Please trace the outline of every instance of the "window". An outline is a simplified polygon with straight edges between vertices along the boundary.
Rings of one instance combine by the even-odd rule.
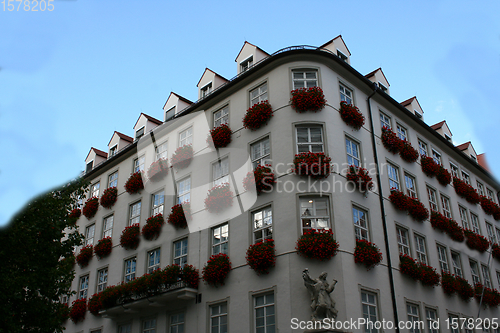
[[[432,150],[433,156],[434,161],[439,165],[441,165],[441,154],[434,150]]]
[[[480,283],[481,283],[481,279],[480,278],[478,264],[474,261],[470,260],[470,266],[473,283],[473,285]]]
[[[426,320],[429,333],[438,333],[439,331],[438,327],[439,325],[438,319],[437,317],[437,313],[435,309],[427,308],[425,308],[426,316]]]
[[[397,239],[398,245],[398,249],[400,254],[405,254],[410,256],[410,250],[408,232],[407,230],[400,227],[396,227]]]
[[[440,245],[437,245],[437,248],[438,258],[442,273],[449,272],[448,260],[447,257],[447,251],[445,247]]]
[[[308,152],[314,152],[312,153],[320,152],[324,152],[323,141],[322,127],[317,126],[315,127],[296,127],[297,143],[297,152],[299,153]]]
[[[187,265],[188,244],[188,239],[186,238],[181,240],[174,242],[174,254],[173,263],[179,265],[182,269],[186,263]]]
[[[345,62],[347,62],[348,57],[343,53],[339,50],[337,50],[337,56],[342,60]]]
[[[450,162],[450,170],[453,177],[461,178],[459,176],[459,171],[458,167]]]
[[[191,181],[189,177],[178,182],[177,185],[178,194],[177,195],[177,203],[180,204],[184,202],[190,202],[190,195]]]
[[[380,82],[378,82],[378,86],[380,89],[381,90],[386,93],[387,93],[388,89],[385,85]]]
[[[104,218],[103,225],[103,238],[106,237],[112,237],[112,233],[114,216],[112,214],[111,216]]]
[[[466,172],[462,171],[462,180],[466,183],[470,185],[471,184],[470,179],[470,177]]]
[[[400,189],[399,180],[399,174],[398,170],[395,166],[391,164],[387,164],[388,169],[389,185],[389,186],[391,190],[393,189],[398,190]]]
[[[348,89],[348,88],[341,84],[339,84],[340,98],[341,101],[345,101],[348,104],[353,104],[353,97],[352,90]]]
[[[498,271],[496,272],[497,278],[497,282],[500,286],[500,272]]]
[[[142,323],[142,333],[155,333],[156,331],[156,320],[155,318],[151,318],[151,319],[144,320]]]
[[[228,330],[227,325],[227,303],[222,303],[222,304],[210,306],[210,333],[227,333]]]
[[[108,269],[106,268],[99,270],[97,274],[98,278],[97,279],[97,291],[98,293],[102,291],[107,288],[108,273]]]
[[[365,240],[369,241],[368,222],[367,216],[367,212],[363,210],[356,207],[352,207],[353,215],[353,219],[355,231],[355,234],[356,240]]]
[[[230,107],[226,106],[221,109],[215,112],[214,111],[213,117],[214,121],[213,126],[214,128],[219,126],[223,124],[228,124],[229,112],[229,108]]]
[[[268,295],[255,296],[254,299],[255,328],[257,333],[275,333],[275,313],[274,294],[266,294]]]
[[[348,165],[355,165],[356,167],[360,167],[359,145],[355,142],[348,138],[346,138],[345,141],[346,142],[347,160]]]
[[[300,208],[301,220],[302,234],[305,230],[316,229],[330,229],[329,224],[329,211],[328,207],[329,205],[328,198],[324,197],[309,197],[305,198],[300,198]]]
[[[496,201],[492,190],[488,188],[487,190],[487,194],[488,198],[489,198],[494,202],[496,203]]]
[[[136,259],[135,257],[124,261],[126,262],[125,263],[124,276],[124,282],[128,282],[134,279],[135,279],[136,267]]]
[[[444,215],[448,218],[452,218],[450,203],[449,198],[448,198],[441,194],[441,201],[443,212]]]
[[[262,165],[270,164],[270,143],[269,136],[265,138],[252,144],[250,148],[251,152],[251,157],[253,168]]]
[[[467,229],[471,229],[470,228],[468,220],[468,217],[467,210],[464,208],[460,206],[459,207],[460,216],[463,228]]]
[[[156,147],[155,152],[155,161],[157,161],[161,159],[165,159],[166,160],[168,156],[168,142],[165,142],[160,145]]]
[[[478,194],[481,196],[485,195],[484,185],[478,181],[477,180],[477,184]]]
[[[250,91],[250,106],[252,106],[268,99],[268,92],[267,83],[265,83]]]
[[[170,316],[170,328],[169,333],[184,333],[184,322],[185,320],[184,313],[178,313],[180,314],[175,314]]]
[[[100,183],[98,182],[94,184],[93,183],[91,190],[91,198],[94,197],[98,198],[99,197],[99,193]]]
[[[427,144],[420,140],[418,141],[419,147],[419,152],[421,156],[427,156]]]
[[[451,256],[453,268],[453,273],[458,276],[462,277],[463,276],[460,255],[459,253],[451,251]]]
[[[132,333],[131,326],[132,328],[132,324],[130,323],[125,324],[119,325],[118,329],[118,333]]]
[[[240,72],[243,72],[250,68],[253,64],[253,55],[244,60],[240,63]]]
[[[391,123],[391,118],[384,114],[385,113],[380,113],[380,117],[381,125],[382,128],[386,127],[386,128],[390,129],[392,128]]]
[[[252,213],[253,229],[253,237],[254,244],[267,239],[272,239],[273,233],[272,220],[272,210],[270,206],[261,209]]]
[[[410,175],[405,173],[405,182],[406,194],[410,197],[417,198],[417,194],[416,190],[415,179],[412,175],[411,177]]]
[[[89,275],[85,275],[85,276],[80,277],[79,289],[78,296],[79,299],[86,299],[88,295],[89,279]]]
[[[433,211],[438,212],[439,211],[437,203],[437,195],[435,190],[429,187],[427,187],[427,192],[429,201],[429,205],[432,212]]]
[[[365,291],[361,291],[361,299],[363,318],[368,322],[374,323],[378,321],[377,308],[377,298],[375,294]],[[366,325],[364,332],[367,333],[377,333],[380,331],[372,326],[374,325],[370,326]]]
[[[108,188],[113,187],[117,187],[118,173],[119,172],[115,172],[108,176]]]
[[[209,83],[200,89],[200,91],[201,95],[200,98],[203,98],[209,95],[212,91],[212,82]]]
[[[485,287],[490,288],[492,288],[493,287],[491,281],[490,273],[489,268],[485,265],[481,265],[481,269],[484,282]]]
[[[90,172],[93,168],[93,163],[94,161],[93,160],[89,162],[86,165],[86,173]]]
[[[471,218],[472,230],[476,233],[480,235],[481,235],[481,231],[480,230],[478,217],[475,214],[471,213]]]
[[[219,253],[228,254],[228,223],[225,223],[225,224],[212,228],[212,255],[219,254]]]
[[[500,243],[500,230],[499,228],[495,228],[496,232],[496,239],[497,243]]]
[[[410,303],[407,303],[407,311],[408,321],[412,323],[411,327],[408,332],[415,333],[420,333],[420,328],[419,323],[420,319],[419,314],[419,310],[418,305]]]
[[[175,116],[176,107],[175,106],[166,111],[165,117],[165,121],[167,121],[171,119]]]
[[[147,252],[147,273],[149,274],[159,269],[160,269],[160,262],[161,252],[160,248]]]
[[[317,74],[317,70],[297,70],[292,72],[293,84],[293,89],[306,88],[308,88],[318,86]]]
[[[454,329],[455,325],[452,326],[450,325],[450,332],[453,333],[460,333],[460,328],[459,330],[460,324],[459,317],[455,315],[449,314],[448,316],[450,324],[455,323],[459,324]]]
[[[407,141],[407,131],[404,127],[399,124],[397,124],[397,133],[398,137],[402,140]]]
[[[415,241],[415,248],[416,256],[418,261],[424,264],[427,264],[426,248],[425,244],[425,240],[422,236],[416,235],[414,235]]]
[[[135,138],[137,140],[141,138],[144,134],[145,127],[141,127],[140,129],[136,131]]]
[[[144,171],[145,160],[145,156],[142,156],[134,160],[134,165],[133,170],[135,174],[135,172]]]
[[[94,243],[95,228],[95,224],[89,225],[91,226],[86,227],[85,238],[85,246],[88,245],[93,245]]]
[[[109,155],[108,158],[110,158],[114,156],[115,154],[116,156],[117,150],[117,145],[116,145],[112,147],[111,147],[109,151]]]
[[[164,210],[164,191],[162,191],[155,194],[153,194],[152,212],[152,216],[159,214],[163,214]]]
[[[130,205],[129,224],[127,225],[139,224],[140,220],[141,208],[141,201],[138,202],[131,205]]]
[[[213,184],[214,186],[221,185],[227,183],[229,183],[229,160],[227,157],[217,161],[217,162],[213,164]]]
[[[494,228],[490,223],[486,222],[486,228],[488,236],[489,239],[491,243],[497,243],[495,232]]]
[[[181,146],[192,144],[193,140],[193,138],[192,127],[189,128],[179,133],[179,147],[183,147]]]

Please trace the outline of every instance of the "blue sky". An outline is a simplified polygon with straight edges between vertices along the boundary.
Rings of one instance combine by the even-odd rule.
[[[500,116],[497,99],[500,95],[500,35],[500,2],[446,1],[258,1],[242,4],[231,1],[129,1],[55,0],[53,11],[9,11],[0,5],[0,162],[0,226],[5,225],[31,198],[76,176],[84,169],[84,160],[91,146],[105,150],[114,130],[133,136],[134,125],[141,111],[162,120],[162,108],[171,90],[195,102],[197,98],[196,85],[206,66],[228,79],[236,74],[235,57],[246,40],[271,53],[287,46],[304,44],[318,46],[341,34],[352,54],[351,65],[364,75],[381,66],[389,82],[392,97],[400,101],[416,95],[425,113],[425,120],[430,125],[446,119],[458,144],[471,140],[478,153],[486,152],[488,161],[496,178],[500,177],[500,153],[498,149]]]

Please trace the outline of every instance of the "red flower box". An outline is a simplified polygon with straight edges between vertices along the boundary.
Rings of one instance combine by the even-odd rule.
[[[414,219],[420,222],[422,222],[428,218],[429,217],[429,213],[427,209],[425,207],[417,198],[413,198],[409,197],[408,200],[408,212],[410,216]]]
[[[494,243],[493,245],[492,243],[492,257],[494,258],[500,262],[500,246],[498,244]]]
[[[139,171],[132,174],[131,175],[125,184],[125,188],[126,190],[129,194],[133,194],[137,193],[144,188],[142,177],[142,172]]]
[[[172,225],[178,228],[186,228],[187,226],[187,221],[191,219],[190,203],[184,203],[175,205],[171,208],[171,212],[168,217],[167,222]]]
[[[312,87],[310,88],[304,88],[296,89],[291,91],[291,104],[292,108],[296,110],[296,112],[301,113],[308,111],[312,111],[316,112],[322,110],[326,104],[325,97],[321,88],[317,87]]]
[[[347,174],[346,172],[346,177],[349,181],[354,182],[357,189],[362,192],[366,192],[373,188],[373,183],[372,179],[369,175],[367,170],[365,168],[357,167],[353,165],[350,165]]]
[[[407,210],[409,204],[408,202],[408,198],[403,192],[393,189],[391,189],[391,193],[389,197],[389,199],[391,202],[398,210],[405,211]]]
[[[456,221],[449,219],[448,230],[446,231],[449,236],[454,240],[458,242],[463,242],[465,238],[465,237],[462,226],[461,228]]]
[[[322,230],[311,229],[304,231],[303,235],[298,240],[295,248],[298,254],[304,257],[312,259],[317,259],[322,261],[330,259],[337,254],[337,252],[339,245],[333,237],[333,234],[331,230],[322,229]]]
[[[258,194],[271,192],[275,183],[276,183],[275,176],[271,169],[269,165],[263,166],[259,165],[252,171],[247,174],[243,181],[243,185],[246,191],[251,191],[256,190]]]
[[[482,296],[482,305],[487,306],[491,308],[497,307],[500,303],[500,294],[497,290],[486,287],[479,283],[474,286],[475,297],[478,302],[480,301]],[[483,291],[483,287],[484,289],[484,294]]]
[[[364,264],[368,271],[369,270],[379,264],[382,260],[382,254],[376,244],[369,242],[365,240],[357,240],[355,249],[354,253],[354,257],[355,263],[359,263]]]
[[[234,193],[230,189],[228,182],[224,184],[215,186],[211,189],[210,189],[208,194],[204,201],[206,209],[211,213],[219,213],[231,206],[232,206]]]
[[[442,231],[446,233],[454,240],[458,242],[462,242],[465,238],[464,236],[463,229],[459,226],[457,222],[444,216],[441,213],[432,211],[430,221],[433,228]]]
[[[418,151],[415,149],[413,147],[409,142],[404,140],[402,146],[400,153],[400,157],[407,162],[412,163],[417,161],[419,156]]]
[[[500,206],[499,206],[489,198],[483,195],[484,196],[480,196],[480,203],[483,210],[486,214],[494,216],[495,220],[500,220]]]
[[[188,144],[181,147],[177,148],[173,155],[171,159],[171,163],[174,168],[177,169],[183,169],[189,166],[192,160],[194,154],[192,145]]]
[[[422,263],[418,263],[418,264],[420,271],[420,280],[424,286],[435,286],[439,285],[440,280],[440,276],[436,271],[436,269],[432,267]]]
[[[81,215],[81,210],[79,209],[74,209],[68,214],[68,218],[70,219],[77,220]]]
[[[453,177],[453,185],[455,189],[455,192],[460,196],[466,199],[469,203],[473,204],[477,204],[481,201],[480,197],[472,186],[468,184],[456,177]]]
[[[83,215],[86,216],[87,219],[91,219],[96,213],[98,209],[99,204],[99,200],[97,197],[93,197],[89,199],[88,199],[85,204],[82,211]]]
[[[146,220],[146,224],[144,225],[142,229],[142,233],[145,239],[148,240],[152,240],[157,239],[161,231],[162,225],[165,224],[164,219],[162,214],[157,214],[155,215],[150,217]]]
[[[100,311],[103,309],[103,306],[101,301],[101,297],[102,293],[98,293],[93,295],[92,296],[88,302],[88,308],[89,312],[95,316],[98,316]]]
[[[436,178],[441,185],[446,186],[451,183],[451,176],[450,172],[441,165],[439,165],[438,168],[437,175],[436,173]]]
[[[447,232],[449,221],[448,223],[448,218],[441,214],[441,213],[434,211],[431,212],[430,222],[433,228],[439,230],[443,232]]]
[[[399,268],[401,273],[406,275],[410,277],[415,280],[419,280],[420,276],[420,271],[419,267],[417,263],[414,259],[409,256],[405,254],[400,254],[400,259]]]
[[[459,286],[459,285],[454,275],[444,272],[443,273],[441,277],[441,286],[446,295],[450,295],[450,296],[458,292]]]
[[[116,203],[117,199],[117,188],[115,187],[106,188],[100,200],[101,205],[105,208],[109,209]]]
[[[344,101],[340,101],[340,115],[344,122],[355,129],[358,130],[363,126],[365,122],[365,118],[362,114],[357,107]]]
[[[140,234],[140,229],[139,224],[133,224],[133,225],[126,227],[123,231],[120,237],[120,245],[124,248],[128,250],[131,249],[135,249],[138,247],[140,240],[139,236]]]
[[[147,172],[147,175],[150,181],[156,182],[162,180],[168,173],[168,169],[169,169],[167,160],[163,158],[161,158],[151,164]]]
[[[469,284],[467,280],[461,277],[457,276],[455,276],[456,282],[458,287],[457,292],[460,298],[466,302],[468,302],[474,295],[474,291],[473,287]]]
[[[112,241],[111,237],[106,237],[100,240],[99,240],[97,244],[94,248],[94,252],[98,258],[99,259],[101,259],[107,256],[111,253],[112,249]]]
[[[204,267],[202,271],[202,276],[204,281],[208,284],[212,286],[224,285],[224,281],[231,269],[231,264],[228,255],[221,253],[211,256],[207,263]]]
[[[91,245],[87,245],[81,249],[79,253],[76,257],[76,261],[81,268],[83,268],[87,266],[92,257],[93,251],[93,246]]]
[[[276,259],[275,252],[274,240],[268,239],[254,244],[249,247],[246,253],[246,260],[248,265],[259,275],[268,274],[270,268],[275,266]]]
[[[75,324],[79,322],[84,320],[86,312],[87,305],[86,303],[86,299],[80,299],[73,301],[70,311],[69,315],[71,319]]]
[[[264,125],[266,125],[273,115],[272,107],[267,100],[266,100],[252,106],[252,107],[248,109],[243,119],[243,123],[244,127],[253,131],[257,130]]]
[[[209,135],[206,141],[211,147],[213,142],[213,147],[217,149],[226,147],[231,141],[232,132],[228,125],[226,124],[221,124],[220,126],[216,127],[211,130]]]
[[[421,158],[421,167],[423,172],[427,175],[431,177],[437,175],[440,165],[436,163],[432,157],[427,157],[429,156],[422,155]]]
[[[396,154],[400,152],[403,147],[403,140],[402,140],[390,129],[384,126],[382,129],[382,137],[381,137],[384,147],[390,152],[394,154]]]
[[[326,178],[330,175],[331,171],[331,158],[323,152],[319,153],[305,152],[304,153],[296,154],[293,162],[294,164],[294,170],[295,174],[302,176],[309,176],[314,179],[321,179]]]
[[[464,229],[464,233],[466,238],[466,243],[469,248],[477,250],[480,252],[484,252],[488,249],[490,244],[488,240],[484,237],[480,235],[475,233],[474,231],[468,229]]]

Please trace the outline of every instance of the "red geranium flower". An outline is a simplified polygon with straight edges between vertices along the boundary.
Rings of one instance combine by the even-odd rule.
[[[365,117],[362,114],[357,107],[344,101],[340,101],[340,115],[344,122],[355,129],[358,130],[363,126],[365,121]]]
[[[349,181],[354,182],[357,189],[362,192],[365,192],[372,189],[373,187],[373,183],[372,179],[369,175],[367,170],[363,168],[354,166],[355,165],[350,165],[346,177]]]
[[[336,255],[339,245],[333,237],[333,234],[331,230],[322,229],[322,230],[311,229],[304,231],[303,235],[298,240],[295,248],[298,254],[307,258],[317,259],[322,261],[331,259],[332,257]]]
[[[488,240],[483,236],[478,234],[473,231],[468,229],[464,229],[464,233],[466,238],[466,243],[469,248],[477,250],[480,252],[484,252],[488,249],[490,244]]]
[[[211,189],[210,189],[208,194],[204,201],[206,209],[211,213],[219,213],[231,206],[232,206],[234,193],[230,189],[228,182],[224,184],[215,186]]]
[[[384,147],[392,153],[395,154],[399,153],[402,149],[404,144],[403,145],[403,140],[402,140],[390,129],[384,126],[382,129],[382,137],[381,137]]]
[[[100,200],[101,205],[105,208],[109,209],[114,205],[117,200],[117,188],[115,187],[106,188]]]
[[[456,177],[453,177],[453,185],[455,189],[455,192],[460,196],[466,199],[469,203],[473,204],[477,204],[481,201],[480,197],[472,186],[468,184]]]
[[[98,293],[93,295],[92,295],[88,302],[88,306],[89,312],[95,316],[98,316],[100,311],[104,308],[103,307],[101,300],[101,297],[102,293]]]
[[[98,258],[99,259],[101,259],[107,256],[111,253],[112,249],[112,241],[111,237],[106,237],[100,240],[99,240],[97,244],[94,248],[94,252]]]
[[[168,163],[166,159],[162,158],[161,158],[151,164],[147,172],[147,176],[151,181],[156,182],[162,180],[168,173]]]
[[[98,209],[99,201],[97,197],[93,197],[89,199],[88,199],[85,204],[82,211],[83,215],[86,216],[87,219],[91,219],[96,213]]]
[[[91,245],[87,245],[81,249],[79,253],[76,257],[76,261],[81,268],[83,268],[87,266],[92,257],[93,251],[93,246]]]
[[[450,172],[441,165],[438,166],[438,170],[436,176],[436,177],[438,181],[441,185],[446,186],[451,183],[451,176]]]
[[[165,225],[164,219],[162,214],[156,214],[156,215],[149,217],[146,221],[146,223],[142,229],[142,233],[144,237],[146,240],[150,240],[157,239],[161,231],[161,228],[164,223]]]
[[[83,320],[85,317],[87,305],[86,304],[86,299],[79,299],[74,301],[73,302],[70,311],[69,315],[71,319],[75,324]]]
[[[270,165],[263,166],[259,165],[252,171],[247,174],[243,181],[243,185],[246,191],[251,191],[256,190],[258,194],[271,192],[276,181],[275,176],[270,167]]]
[[[356,240],[356,245],[354,253],[354,257],[355,263],[359,263],[364,264],[368,271],[369,270],[379,264],[382,260],[382,254],[376,244],[369,242],[365,240]]]
[[[252,106],[252,107],[248,109],[243,119],[243,123],[244,127],[253,131],[258,129],[264,125],[270,120],[273,115],[272,107],[267,100],[266,100]]]
[[[435,162],[433,158],[423,155],[421,157],[421,167],[423,172],[427,175],[431,177],[435,176],[438,172],[439,168],[439,165]]]
[[[419,156],[418,152],[408,141],[404,140],[401,148],[400,153],[401,158],[407,162],[411,163],[416,162]]]
[[[188,144],[178,148],[176,150],[172,156],[171,161],[172,166],[177,169],[183,169],[189,166],[192,160],[194,154],[192,145]]]
[[[221,125],[212,129],[206,140],[211,147],[213,142],[213,147],[217,149],[226,147],[231,141],[232,132],[228,125],[226,124],[221,124]]]
[[[208,284],[212,286],[224,285],[224,281],[231,269],[231,264],[228,255],[221,253],[211,256],[207,263],[204,267],[202,271],[202,276],[204,281]]]
[[[326,178],[330,175],[331,171],[331,158],[323,152],[316,153],[308,152],[303,152],[305,153],[296,154],[293,162],[294,164],[294,170],[295,174],[303,176],[309,176],[315,179],[321,179]]]
[[[137,193],[144,188],[142,177],[142,173],[143,172],[139,171],[132,174],[131,175],[125,184],[125,188],[128,193],[131,194]]]
[[[140,241],[139,237],[140,233],[140,229],[139,224],[133,224],[133,225],[126,227],[123,231],[120,238],[120,245],[126,249],[136,249],[138,246]]]
[[[185,203],[175,205],[171,208],[171,212],[168,217],[167,222],[172,225],[179,228],[186,228],[187,226],[187,221],[191,219],[190,205],[189,201]]]
[[[261,241],[255,244],[250,245],[246,253],[246,260],[248,265],[259,275],[268,274],[270,268],[275,266],[276,259],[275,255],[275,251],[274,240],[270,239],[266,239],[268,240]]]
[[[309,88],[302,88],[291,91],[292,96],[291,100],[291,104],[292,108],[296,110],[296,112],[301,113],[308,111],[316,112],[322,110],[326,104],[326,100],[323,93],[322,89],[318,87],[313,87]]]

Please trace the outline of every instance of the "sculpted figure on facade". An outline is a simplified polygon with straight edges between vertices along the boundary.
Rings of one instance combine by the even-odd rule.
[[[311,296],[311,310],[312,308],[311,320],[316,321],[320,321],[326,318],[335,320],[338,312],[335,308],[335,303],[330,294],[332,293],[337,282],[335,279],[330,285],[326,280],[327,276],[327,272],[322,272],[317,279],[312,279],[307,268],[304,268],[302,275],[306,287],[309,291]]]

